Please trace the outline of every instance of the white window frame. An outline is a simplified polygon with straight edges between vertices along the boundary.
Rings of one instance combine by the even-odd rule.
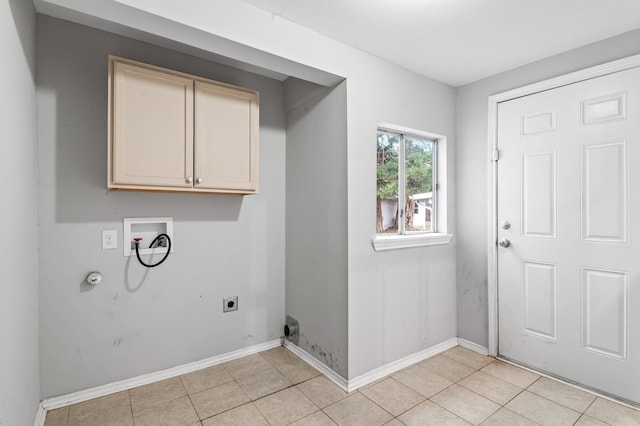
[[[432,231],[413,231],[406,233],[404,229],[404,221],[400,221],[398,234],[385,235],[376,233],[372,240],[372,245],[375,251],[381,251],[435,245],[448,244],[453,236],[447,233],[446,215],[447,193],[446,176],[447,140],[445,136],[432,133],[386,123],[379,123],[375,132],[385,131],[402,135],[430,140],[434,142],[433,181],[433,219],[434,227]],[[399,186],[398,200],[404,200],[404,184]],[[399,163],[404,165],[404,143],[399,154]],[[399,171],[399,180],[404,183],[404,166]],[[400,210],[399,216],[404,218],[404,202],[398,206]]]

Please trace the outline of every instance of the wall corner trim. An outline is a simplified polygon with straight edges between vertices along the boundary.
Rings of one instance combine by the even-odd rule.
[[[46,415],[46,411],[43,405],[43,402],[40,402],[37,408],[34,421],[32,426],[44,426],[45,422]]]
[[[202,360],[139,376],[132,378],[76,392],[66,395],[45,399],[40,405],[44,412],[54,409],[70,405],[148,384],[199,370],[270,349],[283,345],[280,339],[267,342],[247,347],[227,353]],[[42,417],[42,423],[38,423],[39,426],[44,424],[44,414]]]
[[[489,352],[488,348],[485,347],[465,339],[459,338],[458,341],[459,346],[463,347],[467,349],[471,350],[483,355],[488,356]]]
[[[299,357],[321,373],[330,380],[346,392],[349,392],[349,381],[343,377],[326,365],[293,343],[285,339],[284,343],[284,347]]]

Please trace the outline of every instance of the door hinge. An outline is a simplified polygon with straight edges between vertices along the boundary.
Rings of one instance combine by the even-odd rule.
[[[499,159],[499,150],[494,150],[492,153],[492,161],[498,161]]]

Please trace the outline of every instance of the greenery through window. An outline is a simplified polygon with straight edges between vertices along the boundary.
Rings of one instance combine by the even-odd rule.
[[[377,234],[397,234],[404,235],[409,233],[426,232],[435,232],[436,194],[435,172],[436,156],[436,141],[428,138],[378,128],[377,140]]]

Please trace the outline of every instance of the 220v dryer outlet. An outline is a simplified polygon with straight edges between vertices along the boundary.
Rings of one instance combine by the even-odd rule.
[[[228,297],[223,299],[223,313],[238,310],[238,296],[231,296],[233,297]]]

